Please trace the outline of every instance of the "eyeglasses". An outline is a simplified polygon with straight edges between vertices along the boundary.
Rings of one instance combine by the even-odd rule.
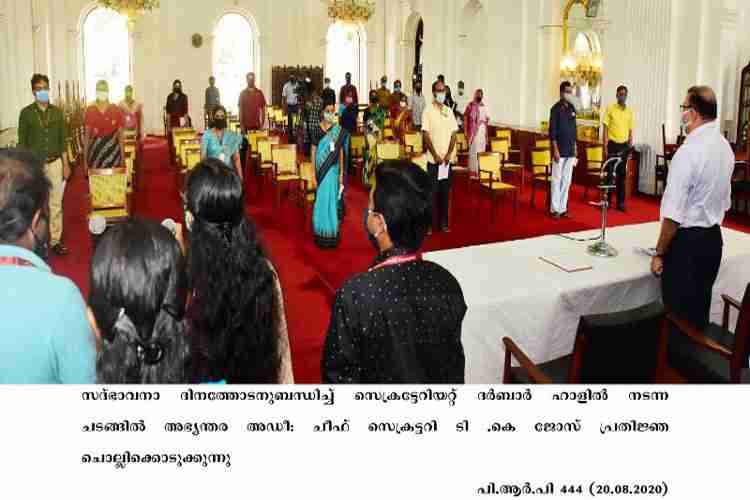
[[[686,111],[693,108],[689,105],[680,105],[680,108],[682,112]]]

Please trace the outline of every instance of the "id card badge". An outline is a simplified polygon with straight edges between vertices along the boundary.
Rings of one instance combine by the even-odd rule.
[[[329,145],[329,149],[331,153],[335,152],[335,145],[332,141]]]
[[[222,152],[219,156],[220,161],[224,162],[225,160],[225,154],[223,153]]]

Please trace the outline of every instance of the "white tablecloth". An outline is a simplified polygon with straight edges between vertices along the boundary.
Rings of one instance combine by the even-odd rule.
[[[553,235],[529,239],[428,253],[424,257],[443,266],[457,278],[462,288],[468,308],[462,329],[462,340],[466,357],[466,383],[499,383],[502,379],[504,352],[501,339],[505,336],[512,338],[535,362],[545,362],[571,352],[580,315],[619,311],[640,306],[660,298],[660,281],[650,273],[650,257],[635,252],[635,247],[653,247],[656,243],[660,226],[658,222],[617,227],[607,231],[607,240],[620,251],[616,258],[590,258],[586,253],[586,243],[572,241]],[[722,311],[721,293],[725,293],[740,300],[750,277],[750,235],[722,227],[724,242],[723,260],[715,286],[711,311],[711,320],[720,324]],[[590,270],[568,273],[541,261],[539,257],[553,257],[561,254],[580,255],[594,267]],[[579,238],[597,236],[598,230],[569,235]],[[729,325],[734,329],[735,316]]]

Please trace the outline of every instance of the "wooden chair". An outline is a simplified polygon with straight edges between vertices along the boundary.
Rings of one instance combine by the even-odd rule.
[[[512,174],[517,180],[520,191],[523,192],[525,181],[524,183],[525,178],[523,166],[521,164],[511,163],[509,159],[511,153],[509,140],[505,139],[506,138],[500,139],[495,138],[491,140],[491,151],[501,153],[501,168],[504,174]]]
[[[251,165],[254,165],[257,173],[259,156],[257,143],[260,138],[269,136],[268,130],[256,130],[247,133],[246,138],[248,142],[248,146],[245,165],[249,169]],[[253,163],[254,160],[257,163]]]
[[[583,200],[585,203],[588,199],[588,193],[590,186],[597,190],[602,180],[601,173],[601,169],[604,159],[604,146],[600,144],[597,144],[586,147],[587,164],[588,166],[585,175],[585,189],[583,195]]]
[[[183,192],[185,189],[185,182],[190,173],[201,160],[202,153],[200,144],[191,144],[185,146],[182,152],[184,160],[181,167],[177,170],[176,187],[179,192]]]
[[[312,207],[315,202],[317,190],[314,164],[310,162],[303,162],[300,166],[300,178],[298,199],[301,205],[303,218],[302,221],[303,232],[307,223],[307,208],[308,206]]]
[[[423,138],[421,132],[409,132],[404,135],[404,146],[407,156],[419,155],[423,153]]]
[[[186,148],[197,146],[200,150],[201,144],[201,140],[196,137],[192,137],[188,138],[184,138],[180,140],[179,151],[178,156],[180,169],[184,169],[186,164],[186,160],[185,153]]]
[[[383,140],[378,142],[376,147],[377,149],[377,157],[379,163],[386,160],[396,160],[400,158],[401,152],[400,143],[396,141]]]
[[[96,216],[102,216],[108,225],[119,223],[127,220],[131,217],[127,191],[128,174],[125,166],[111,169],[88,169],[88,175],[90,202],[89,218]]]
[[[196,133],[194,129],[186,127],[180,128],[181,127],[176,127],[171,129],[173,149],[173,152],[176,156],[178,153],[178,149],[181,139],[186,138],[191,138],[195,137]]]
[[[361,175],[363,167],[365,146],[365,135],[357,133],[352,135],[350,139],[350,152],[351,164],[355,171],[355,177],[360,180],[363,176]]]
[[[750,284],[748,284],[741,303],[726,295],[721,295],[724,302],[722,326],[711,323],[705,330],[701,331],[668,311],[664,334],[669,334],[668,356],[669,364],[689,381],[697,383],[739,383],[743,369],[748,369],[748,358],[750,354]],[[730,306],[740,311],[734,335],[729,329],[729,318]]]
[[[510,128],[498,128],[495,132],[495,138],[500,139],[506,139],[508,143],[509,150],[506,159],[510,159],[510,155],[514,155],[518,159],[518,163],[521,163],[520,160],[521,149],[512,149],[512,132]]]
[[[273,180],[276,192],[275,204],[279,207],[282,186],[291,183],[299,183],[301,179],[297,157],[296,144],[277,144],[271,146],[271,152],[273,168]]]
[[[549,383],[594,384],[622,383],[637,384],[659,382],[666,368],[663,363],[664,309],[660,303],[656,302],[634,309],[616,313],[581,316],[572,353],[541,364],[534,363],[511,338],[503,337],[503,343],[505,348],[504,383]],[[520,366],[514,368],[511,364],[511,359],[515,359]]]
[[[740,202],[744,201],[745,212],[746,210],[747,212],[750,204],[750,181],[747,161],[736,161],[732,179],[731,190],[732,202],[732,206],[739,210]]]
[[[456,135],[455,153],[456,155],[456,163],[460,165],[468,165],[468,161],[469,147],[468,140],[464,132],[457,132]]]
[[[654,183],[654,194],[658,195],[658,184],[661,180],[665,189],[668,175],[669,164],[673,158],[678,146],[675,144],[671,144],[667,143],[666,134],[666,127],[664,122],[661,127],[662,133],[662,138],[663,150],[661,155],[657,154],[656,157],[656,161]]]
[[[532,149],[531,154],[532,186],[532,190],[530,204],[533,208],[535,201],[536,191],[537,185],[542,186],[547,190],[547,196],[546,205],[548,212],[551,205],[551,153],[549,148],[542,147]]]
[[[391,140],[395,138],[394,132],[392,128],[391,127],[387,127],[383,129],[383,138],[387,140]]]
[[[535,142],[535,148],[546,148],[551,150],[551,140],[548,138],[544,138],[540,139],[536,139]]]
[[[262,187],[266,178],[272,179],[273,175],[273,170],[272,147],[279,144],[280,141],[279,136],[270,136],[266,137],[260,137],[257,139],[258,161],[256,172],[260,178],[260,182],[258,182],[258,190]]]
[[[477,213],[478,215],[481,202],[481,195],[482,191],[487,191],[491,193],[491,199],[492,203],[491,212],[491,220],[494,220],[498,193],[504,194],[509,193],[512,197],[514,217],[517,213],[519,188],[511,184],[502,182],[502,160],[501,153],[497,152],[482,152],[478,154],[478,160],[480,172],[479,183],[480,190],[477,202]]]

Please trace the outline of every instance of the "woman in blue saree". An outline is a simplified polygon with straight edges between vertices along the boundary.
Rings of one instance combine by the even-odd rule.
[[[229,168],[234,170],[242,181],[243,175],[239,153],[242,142],[242,137],[238,134],[227,129],[227,114],[224,106],[218,106],[214,110],[211,127],[206,129],[202,137],[201,148],[201,155],[202,159],[211,158],[216,158],[220,160]]]
[[[320,126],[324,135],[317,144],[313,144],[311,152],[315,167],[316,197],[313,212],[313,231],[316,244],[322,248],[334,248],[338,246],[340,239],[340,223],[343,216],[343,205],[344,173],[343,168],[346,164],[346,154],[349,138],[348,132],[336,123],[335,104],[330,104],[325,107],[322,120]]]

